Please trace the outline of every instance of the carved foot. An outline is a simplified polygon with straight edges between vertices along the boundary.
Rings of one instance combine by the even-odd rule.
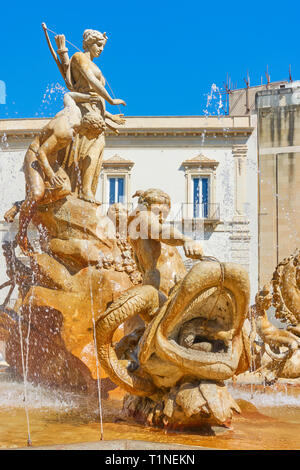
[[[93,193],[91,192],[81,192],[80,194],[79,192],[78,198],[86,201],[89,202],[99,205],[101,205],[101,203],[95,199],[95,197]]]
[[[12,223],[14,220],[20,209],[16,206],[18,205],[15,205],[5,213],[4,218],[7,223]]]

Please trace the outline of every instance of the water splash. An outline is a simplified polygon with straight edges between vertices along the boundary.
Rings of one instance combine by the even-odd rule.
[[[26,416],[27,428],[28,439],[27,440],[27,445],[30,446],[32,445],[30,428],[30,422],[28,404],[28,371],[29,349],[30,340],[31,322],[31,307],[32,297],[30,297],[29,306],[29,318],[27,328],[27,333],[25,339],[25,352],[24,349],[24,344],[22,326],[22,318],[19,314],[18,328],[19,326],[20,343],[21,355],[23,375],[24,399],[24,408]]]
[[[27,405],[29,410],[37,409],[38,410],[50,410],[67,413],[80,405],[76,401],[76,396],[72,393],[63,392],[44,388],[41,386],[35,386],[30,383],[27,383]],[[0,382],[0,402],[1,408],[24,408],[24,386],[23,382],[4,381],[3,378]]]
[[[103,440],[104,435],[103,424],[102,398],[101,393],[101,384],[100,365],[98,357],[97,348],[96,325],[96,321],[94,307],[94,303],[92,285],[92,275],[90,271],[89,279],[89,283],[91,303],[92,318],[93,326],[93,334],[94,348],[96,364],[97,386],[98,398],[98,402],[100,429],[100,440]]]
[[[224,105],[222,89],[218,87],[214,82],[211,86],[211,88],[210,92],[206,95],[207,97],[206,106],[203,112],[206,117],[211,116],[217,115],[219,117],[225,114],[225,105]]]
[[[7,135],[8,134],[4,133],[1,138],[0,143],[1,141],[0,149],[3,150],[8,148],[9,147]]]
[[[300,396],[291,395],[287,393],[287,387],[284,392],[280,392],[275,390],[270,393],[265,393],[262,391],[257,390],[252,393],[251,390],[245,390],[236,386],[228,385],[228,389],[232,396],[236,399],[242,399],[246,401],[250,402],[258,408],[279,407],[291,406],[296,407],[300,407]]]
[[[63,106],[63,97],[67,90],[64,86],[57,82],[58,83],[54,83],[48,84],[42,98],[42,102],[39,109],[35,114],[36,117],[53,117]]]

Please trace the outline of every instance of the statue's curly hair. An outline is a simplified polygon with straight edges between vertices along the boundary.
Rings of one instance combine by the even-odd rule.
[[[90,45],[91,45],[99,41],[106,43],[107,39],[106,33],[102,33],[96,30],[88,29],[86,29],[83,34],[83,49],[86,51]]]
[[[105,122],[101,116],[96,113],[90,112],[88,112],[83,115],[80,126],[79,130],[80,134],[84,135],[85,136],[89,139],[93,139],[97,137],[102,133],[105,131],[106,127]]]

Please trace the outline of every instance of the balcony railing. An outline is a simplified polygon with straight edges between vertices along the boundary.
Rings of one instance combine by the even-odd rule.
[[[190,234],[198,234],[204,231],[206,226],[217,226],[220,222],[220,204],[216,203],[211,204],[207,203],[196,204],[190,203],[182,203],[177,211],[172,211],[169,216],[167,222],[174,226],[179,230],[184,233]]]
[[[198,204],[190,203],[172,204],[171,211],[166,221],[166,222],[177,226],[181,226],[186,228],[191,225],[195,229],[201,225],[211,224],[215,225],[220,222],[220,203],[202,203]],[[101,207],[100,211],[104,216],[106,214],[110,206],[107,202],[99,206]],[[132,203],[122,204],[127,210],[129,214],[137,205]]]
[[[220,203],[182,203],[181,208],[181,212],[180,217],[182,220],[191,219],[202,220],[208,222],[216,222],[220,221]]]

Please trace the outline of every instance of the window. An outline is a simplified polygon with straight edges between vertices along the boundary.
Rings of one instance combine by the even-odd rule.
[[[102,193],[101,202],[104,213],[108,210],[109,206],[115,203],[121,203],[128,207],[126,208],[131,208],[131,190],[130,186],[131,170],[134,165],[132,161],[124,158],[118,155],[113,155],[112,157],[102,162],[102,169],[101,173],[102,185]]]
[[[193,158],[185,160],[182,164],[182,170],[184,168],[186,185],[186,198],[182,205],[182,215],[184,219],[204,219],[204,222],[208,224],[215,220],[219,220],[220,216],[219,209],[219,204],[216,200],[216,174],[219,163],[218,161],[210,159],[203,155],[199,155]]]
[[[209,198],[209,177],[193,177],[193,218],[208,218]]]
[[[109,180],[109,205],[113,204],[118,202],[123,203],[125,202],[125,178],[123,177],[110,177]]]

